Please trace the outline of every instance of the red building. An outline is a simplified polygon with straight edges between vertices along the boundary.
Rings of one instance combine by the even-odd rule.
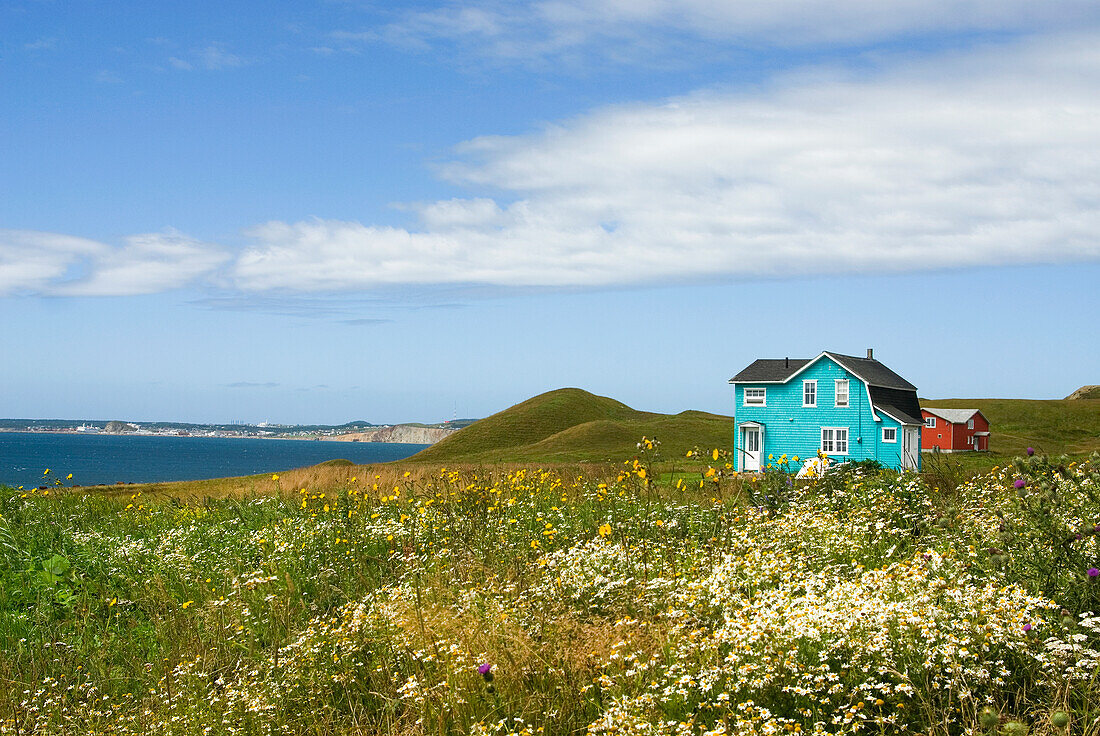
[[[958,452],[963,451],[984,451],[989,449],[989,422],[978,409],[955,409],[922,407],[922,416],[924,420],[921,445],[922,451]]]

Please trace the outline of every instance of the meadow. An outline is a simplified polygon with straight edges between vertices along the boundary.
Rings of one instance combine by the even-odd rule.
[[[155,488],[0,490],[0,734],[764,734],[1099,734],[1100,725],[1100,459],[1022,457],[971,478],[905,475],[863,467],[796,482],[778,457],[761,477],[738,478],[718,449],[668,457],[660,444],[644,439],[624,463],[567,467],[390,465],[378,468],[343,464],[236,481],[212,499]]]

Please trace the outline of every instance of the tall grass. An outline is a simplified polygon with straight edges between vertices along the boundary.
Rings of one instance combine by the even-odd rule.
[[[0,492],[0,734],[75,734],[648,733],[657,734],[903,733],[952,734],[992,730],[1063,732],[1055,713],[1067,713],[1072,733],[1099,733],[1100,583],[1089,571],[1099,567],[1100,475],[1095,464],[1028,459],[946,491],[915,476],[861,470],[802,484],[780,475],[744,480],[719,463],[692,479],[654,473],[655,444],[644,442],[636,459],[600,475],[523,468],[383,470],[335,466],[255,479],[245,495],[185,502],[134,490],[129,493]]]

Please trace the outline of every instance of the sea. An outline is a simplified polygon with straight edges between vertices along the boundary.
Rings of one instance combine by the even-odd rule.
[[[52,484],[58,477],[67,485],[91,485],[195,480],[276,472],[313,465],[332,459],[343,458],[358,464],[376,463],[404,459],[429,446],[418,444],[376,443],[238,438],[183,437],[136,435],[0,432],[0,486],[29,488]]]

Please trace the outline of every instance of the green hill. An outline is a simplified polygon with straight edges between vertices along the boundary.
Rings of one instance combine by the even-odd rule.
[[[978,408],[990,422],[990,449],[994,454],[1012,456],[1024,453],[1029,446],[1045,454],[1087,454],[1100,449],[1100,399],[1045,400],[995,399],[955,399],[933,400],[921,399],[921,405],[948,408]]]
[[[618,401],[574,388],[565,388],[539,395],[468,426],[414,456],[409,460],[438,463],[455,462],[564,462],[620,460],[632,456],[642,435],[659,439],[665,457],[681,457],[691,448],[728,447],[732,442],[733,418],[693,411],[672,415],[638,411]]]

